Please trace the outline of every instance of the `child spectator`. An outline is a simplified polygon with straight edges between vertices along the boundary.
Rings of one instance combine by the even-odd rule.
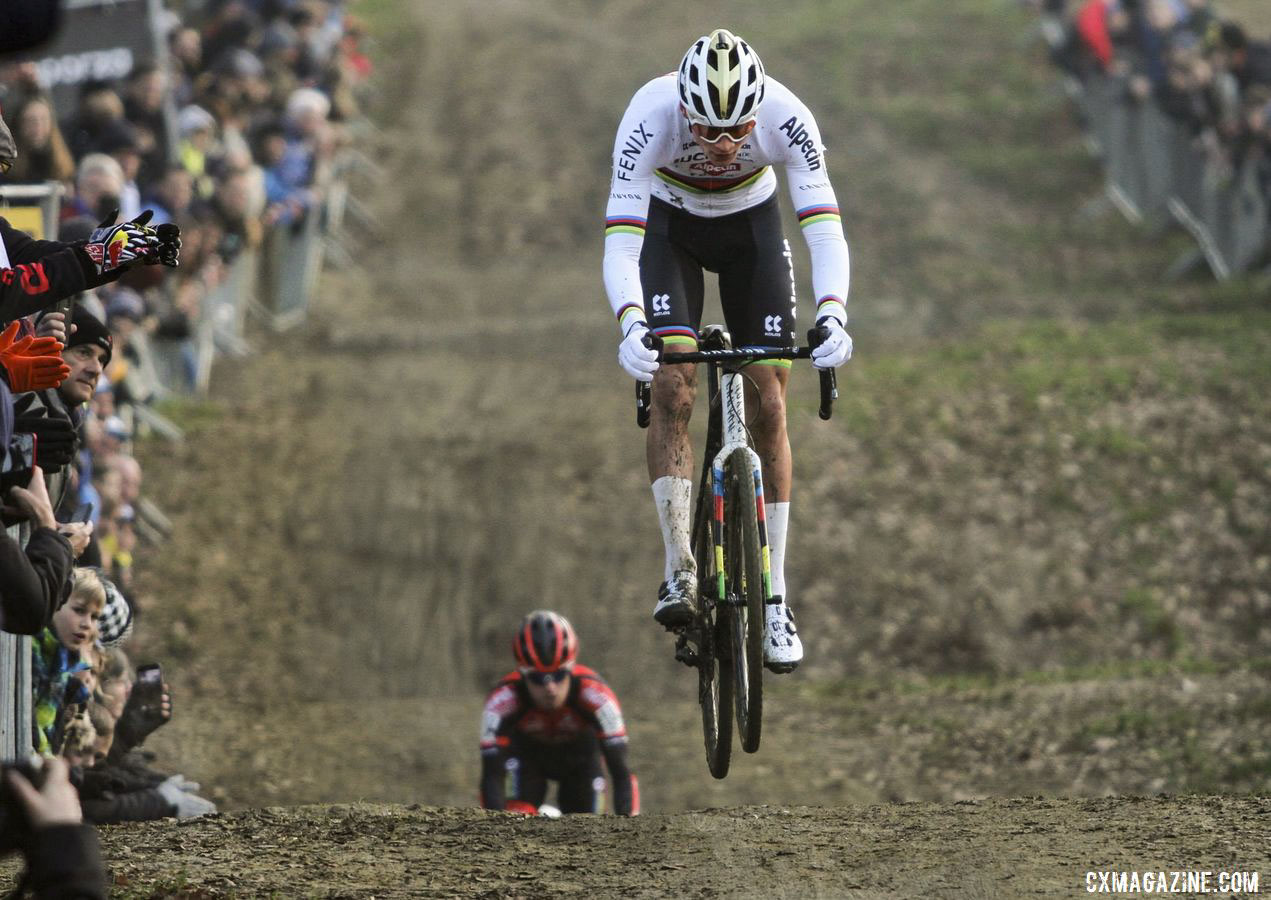
[[[105,589],[97,572],[91,569],[75,569],[69,598],[54,614],[51,626],[43,630],[32,642],[32,672],[35,750],[43,755],[56,755],[61,749],[65,724],[72,708],[85,703],[91,695],[83,681],[75,677],[76,673],[90,669],[83,655],[91,646],[96,634],[96,621],[106,602]]]

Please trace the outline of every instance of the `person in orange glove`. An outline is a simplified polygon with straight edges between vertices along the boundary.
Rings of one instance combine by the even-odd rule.
[[[41,390],[58,387],[71,372],[61,355],[64,346],[54,338],[29,335],[18,338],[22,322],[14,321],[0,336],[0,377],[4,378],[11,391],[18,393]]]
[[[62,358],[71,372],[57,387],[20,394],[14,400],[15,431],[35,433],[39,439],[40,455],[55,512],[62,514],[71,512],[62,505],[72,495],[68,488],[71,468],[79,447],[77,435],[84,413],[85,405],[92,397],[101,374],[110,361],[113,350],[113,338],[106,325],[81,306],[76,306]],[[44,451],[56,451],[55,457]]]

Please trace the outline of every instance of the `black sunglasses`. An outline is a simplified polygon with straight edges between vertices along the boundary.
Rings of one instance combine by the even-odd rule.
[[[532,671],[525,674],[525,676],[528,682],[540,686],[565,680],[569,675],[569,670],[561,668],[551,672]]]

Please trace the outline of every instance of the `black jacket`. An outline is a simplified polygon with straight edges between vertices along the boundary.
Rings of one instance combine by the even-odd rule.
[[[0,234],[9,262],[9,268],[0,267],[0,325],[50,307],[58,301],[87,289],[116,280],[124,269],[115,269],[104,276],[98,275],[94,263],[80,244],[35,240],[0,216]]]
[[[69,463],[57,469],[45,469],[44,473],[48,494],[56,516],[69,511],[63,506],[70,503],[69,494],[71,471],[78,457],[82,444],[79,432],[83,422],[83,406],[69,408],[56,387],[40,391],[24,392],[15,396],[13,403],[15,416],[38,415],[68,419],[78,434],[74,450],[75,458]]]
[[[27,884],[38,900],[104,900],[107,896],[106,878],[95,828],[85,824],[64,824],[38,829],[26,853],[28,867]]]
[[[52,529],[41,527],[34,530],[25,550],[4,532],[0,530],[0,630],[14,634],[34,635],[48,625],[54,612],[65,600],[69,593],[73,556],[72,548],[66,537]]]

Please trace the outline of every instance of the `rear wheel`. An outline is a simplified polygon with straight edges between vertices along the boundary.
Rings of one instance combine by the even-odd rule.
[[[725,461],[725,503],[724,552],[728,592],[740,602],[729,608],[729,637],[734,677],[734,696],[738,729],[743,749],[751,754],[759,748],[761,733],[763,697],[762,691],[764,611],[765,595],[762,551],[760,541],[757,511],[757,485],[749,453],[737,449]]]
[[[728,774],[731,756],[733,717],[733,674],[729,661],[728,608],[716,603],[717,575],[711,525],[714,497],[708,467],[698,485],[698,500],[694,518],[693,547],[699,571],[698,622],[699,645],[698,649],[699,703],[701,707],[705,749],[709,769],[714,778],[721,779]]]
[[[707,626],[713,634],[705,641],[699,664],[699,701],[702,711],[703,730],[708,767],[712,775],[719,780],[727,776],[730,767],[732,740],[734,675],[726,655],[721,655],[719,651],[727,646],[728,638],[726,622],[729,617],[725,608],[717,607],[715,612],[721,614],[718,623]]]

